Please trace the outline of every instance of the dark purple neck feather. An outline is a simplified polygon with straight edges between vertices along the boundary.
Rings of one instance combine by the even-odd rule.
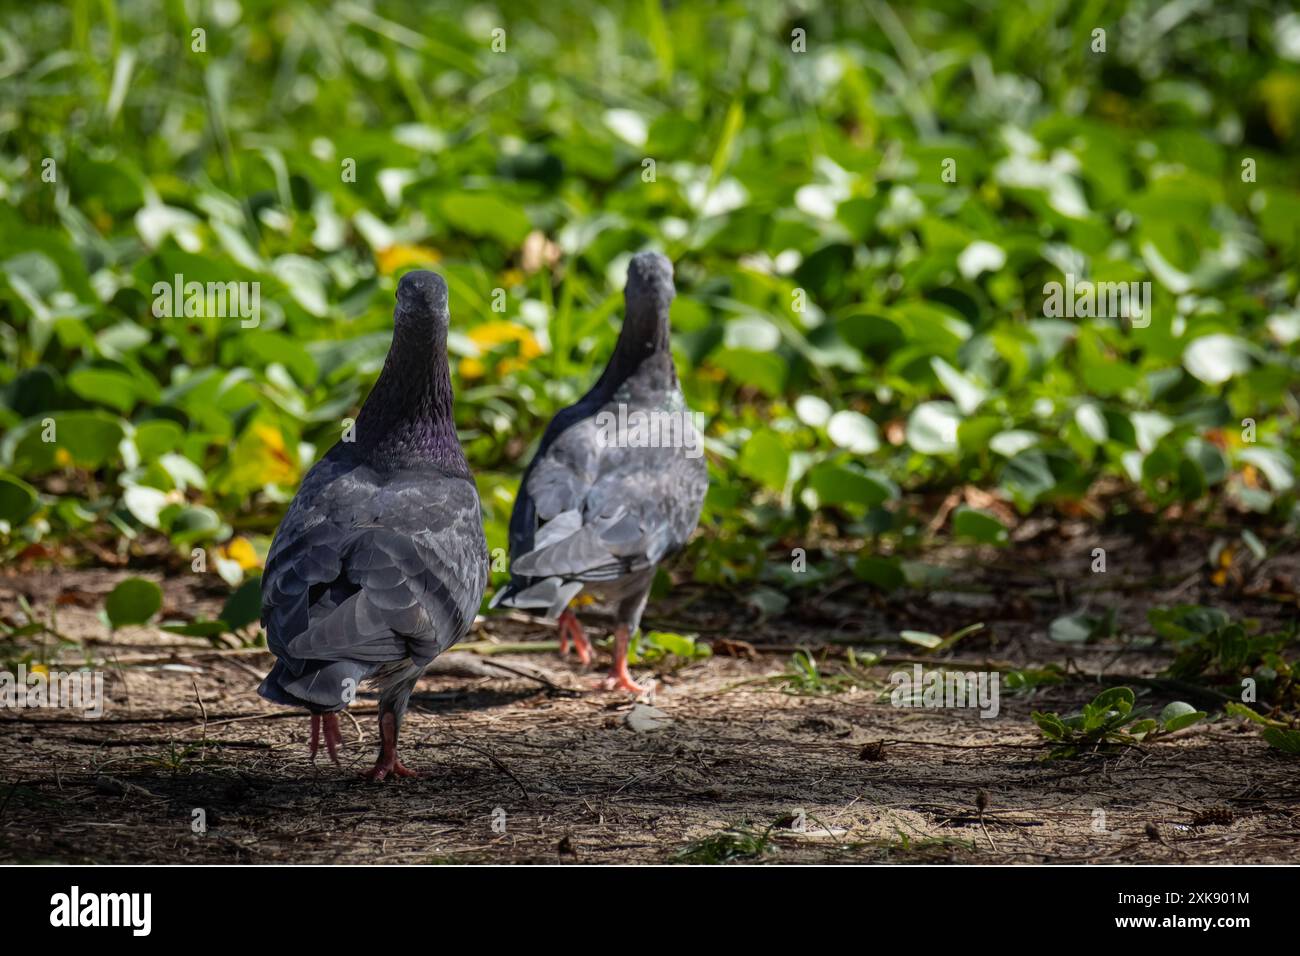
[[[433,321],[405,320],[396,322],[393,340],[381,374],[357,417],[355,455],[364,463],[385,471],[434,466],[453,474],[471,474],[456,434],[453,412],[453,395],[446,349],[446,331]]]
[[[670,282],[648,287],[639,283],[629,290],[626,298],[625,317],[614,351],[603,373],[592,391],[607,399],[652,356],[667,356],[666,367],[672,385],[677,383],[675,367],[671,359],[670,312],[673,290]]]

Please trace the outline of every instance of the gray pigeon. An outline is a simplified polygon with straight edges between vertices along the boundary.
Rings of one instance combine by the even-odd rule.
[[[555,415],[523,477],[510,521],[511,580],[492,602],[558,620],[563,653],[571,636],[584,665],[590,660],[590,644],[569,605],[583,590],[616,608],[614,666],[604,685],[638,693],[643,690],[628,673],[627,650],[645,607],[657,564],[684,547],[698,522],[709,481],[702,440],[680,390],[670,348],[669,310],[674,293],[672,264],[663,255],[642,252],[631,260],[625,292],[626,316],[613,354],[599,380],[581,400]]]
[[[451,382],[446,350],[449,318],[447,286],[437,274],[419,271],[405,274],[398,283],[393,341],[381,374],[357,418],[353,435],[337,443],[308,473],[278,529],[264,569],[262,616],[271,650],[278,659],[258,693],[276,703],[307,708],[311,713],[311,756],[316,757],[322,726],[329,755],[338,762],[338,712],[350,704],[361,681],[371,681],[379,690],[380,753],[369,779],[414,775],[397,758],[398,731],[415,683],[427,664],[466,634],[479,607],[489,571],[479,496],[455,431]]]

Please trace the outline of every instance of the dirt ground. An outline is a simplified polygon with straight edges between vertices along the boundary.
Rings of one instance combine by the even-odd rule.
[[[619,693],[594,690],[595,675],[545,649],[523,653],[450,652],[420,684],[403,730],[404,761],[422,776],[378,786],[359,779],[376,749],[375,699],[363,695],[344,722],[344,765],[307,759],[307,718],[263,703],[255,689],[272,659],[256,647],[221,648],[151,628],[126,629],[110,639],[98,615],[104,596],[126,571],[12,569],[0,578],[0,618],[21,623],[20,594],[40,619],[56,608],[58,631],[72,640],[51,659],[70,669],[88,661],[106,671],[107,712],[95,721],[43,709],[0,713],[0,861],[126,863],[635,863],[696,862],[1293,863],[1300,859],[1300,763],[1271,750],[1239,719],[1218,717],[1145,747],[1051,762],[1030,711],[1073,712],[1119,675],[1138,680],[1139,703],[1158,708],[1182,695],[1153,680],[1169,658],[1117,638],[1071,647],[1048,639],[1049,621],[1074,609],[1115,610],[1118,634],[1144,634],[1147,607],[1213,602],[1276,626],[1295,616],[1296,557],[1283,555],[1235,587],[1217,587],[1205,559],[1213,534],[1193,531],[1154,542],[1123,536],[1100,540],[1064,527],[1002,552],[951,549],[926,556],[953,573],[933,590],[885,597],[852,579],[814,586],[780,615],[767,618],[720,590],[681,585],[647,612],[646,627],[696,633],[715,646],[715,656],[659,673],[651,712]],[[1059,663],[1076,678],[1026,694],[1002,693],[997,717],[981,718],[976,710],[900,709],[889,704],[889,674],[915,661],[973,669]],[[797,694],[786,676],[796,647],[807,646],[833,678],[848,646],[886,654],[879,664],[830,688]],[[196,577],[147,574],[165,585],[164,616],[217,616],[222,594]],[[545,624],[490,616],[465,639],[475,648],[555,638]],[[976,621],[985,626],[946,651],[930,656],[896,638],[901,628],[947,634]],[[1107,574],[1089,573],[1092,547],[1109,551]],[[607,633],[593,616],[593,637]]]

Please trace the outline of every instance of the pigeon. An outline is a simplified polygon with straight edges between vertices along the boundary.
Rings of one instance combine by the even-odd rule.
[[[322,733],[331,759],[338,763],[338,713],[352,702],[360,682],[367,681],[379,690],[380,753],[369,780],[415,776],[397,757],[397,736],[412,690],[427,664],[466,634],[479,607],[488,577],[488,555],[478,493],[455,430],[447,344],[449,318],[447,284],[434,272],[408,271],[398,282],[393,340],[383,368],[352,429],[308,473],[276,532],[262,579],[262,618],[276,662],[258,692],[275,703],[306,708],[311,714],[310,756],[315,759]]]
[[[614,665],[603,686],[639,694],[646,689],[633,680],[627,665],[628,645],[644,611],[657,565],[684,547],[698,523],[709,481],[701,435],[682,396],[670,348],[669,306],[675,294],[671,262],[659,253],[641,253],[631,259],[625,291],[626,315],[615,349],[602,375],[586,395],[552,419],[522,479],[509,526],[511,581],[494,596],[492,606],[513,607],[557,622],[564,654],[571,638],[582,664],[590,663],[590,643],[569,604],[582,592],[616,608]]]

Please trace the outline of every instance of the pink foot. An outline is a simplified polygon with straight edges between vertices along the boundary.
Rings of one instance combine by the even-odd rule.
[[[398,760],[394,757],[386,762],[382,757],[371,770],[364,773],[362,777],[372,782],[381,782],[390,776],[395,777],[419,777],[418,773],[407,768]]]
[[[606,690],[620,689],[633,694],[639,695],[647,691],[650,687],[636,683],[632,678],[628,668],[627,659],[630,636],[626,626],[620,624],[615,631],[614,663],[608,676],[599,685]]]
[[[312,714],[311,719],[311,737],[309,749],[311,759],[314,761],[318,752],[322,731],[328,755],[335,764],[339,764],[339,752],[342,741],[336,712],[324,714]]]
[[[562,655],[567,654],[571,637],[581,665],[585,667],[590,664],[592,656],[591,645],[583,627],[572,610],[566,609],[559,618],[557,623],[560,637],[560,645],[559,650]]]
[[[374,767],[362,775],[363,778],[373,782],[381,782],[390,777],[417,777],[417,773],[405,767],[397,757],[396,747],[397,741],[397,725],[395,716],[392,712],[382,713],[380,721],[381,741],[381,751]]]

